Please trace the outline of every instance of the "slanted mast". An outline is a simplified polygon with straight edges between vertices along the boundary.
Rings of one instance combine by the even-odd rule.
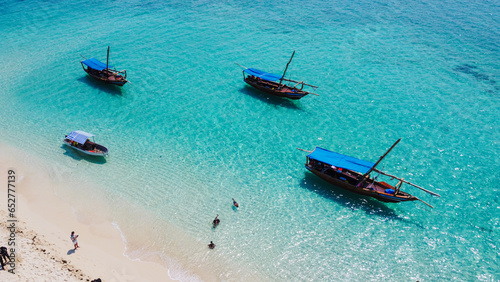
[[[280,85],[281,88],[282,86],[282,82],[286,74],[286,72],[288,68],[288,67],[292,60],[295,53],[295,50],[294,50],[290,59],[286,66],[286,67],[282,76],[279,83]]]
[[[393,175],[388,174],[377,169],[375,168],[401,140],[401,138],[400,138],[392,145],[384,155],[382,155],[372,168],[367,172],[363,175],[363,179],[360,181],[360,185],[361,184],[367,179],[369,174],[373,171],[386,176],[399,180],[399,182],[395,187],[399,186],[399,188],[401,187],[403,183],[405,183],[411,185],[424,191],[432,195],[440,197],[440,195],[424,188],[404,180],[403,178],[399,178]],[[400,190],[398,189],[395,191],[397,192]]]
[[[382,155],[379,159],[373,166],[373,167],[364,174],[363,177],[359,183],[360,184],[361,184],[366,180],[368,176],[375,168],[385,157],[400,141],[402,139],[400,138],[387,150],[385,154]]]

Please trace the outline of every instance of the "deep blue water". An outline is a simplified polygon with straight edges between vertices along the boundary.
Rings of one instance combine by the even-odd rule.
[[[189,280],[204,266],[213,276],[195,275],[208,280],[334,280],[381,280],[404,281],[469,280],[500,281],[499,259],[500,101],[500,7],[497,2],[437,1],[331,1],[112,1],[27,1],[0,1],[0,89],[0,141],[17,146],[44,159],[73,178],[102,185],[96,190],[115,210],[113,217],[129,242],[129,256],[143,258],[156,254],[173,270],[170,275]],[[384,161],[380,168],[443,195],[438,199],[405,185],[403,189],[432,204],[433,210],[420,203],[385,204],[334,188],[305,170],[305,153],[295,148],[310,150],[317,146],[375,162],[399,137],[403,139]],[[233,62],[281,74],[293,50],[297,51],[288,71],[290,78],[320,86],[316,93],[297,101],[269,97],[243,84],[241,69]],[[106,46],[111,46],[110,63],[127,71],[131,83],[121,88],[100,84],[85,75],[80,65],[81,55],[106,60]],[[77,129],[95,133],[98,141],[110,148],[110,156],[104,161],[90,160],[61,147],[61,136]],[[222,225],[212,231],[210,221],[219,213]],[[207,252],[206,244],[212,239],[217,245],[216,252]],[[239,200],[240,210],[231,209],[231,197]]]

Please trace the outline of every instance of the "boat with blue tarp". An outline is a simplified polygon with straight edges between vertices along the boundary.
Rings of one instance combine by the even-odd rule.
[[[106,64],[94,58],[86,59],[81,62],[82,67],[86,73],[95,79],[107,83],[119,86],[122,86],[129,81],[126,79],[127,75],[127,70],[117,71],[113,66],[109,65],[109,47],[108,45],[107,58]]]
[[[409,201],[420,201],[431,207],[432,206],[418,198],[406,192],[401,191],[401,187],[403,183],[409,184],[435,196],[440,196],[440,195],[397,177],[378,170],[376,167],[382,160],[395,146],[401,139],[399,139],[393,145],[376,163],[359,159],[331,151],[317,146],[312,152],[301,149],[300,150],[308,152],[306,164],[305,165],[306,169],[328,182],[336,186],[356,193],[375,198],[384,202],[391,202],[395,203]],[[393,186],[383,181],[377,180],[380,175],[399,180],[397,184]],[[371,173],[378,174],[372,178]]]
[[[73,131],[68,135],[66,135],[64,141],[63,139],[63,144],[83,153],[88,155],[95,156],[108,156],[108,150],[105,146],[95,143],[94,135],[83,131],[77,130],[78,131]],[[89,139],[92,138],[92,141]]]
[[[296,51],[294,51],[290,60],[286,66],[284,73],[281,75],[270,73],[254,68],[247,68],[239,64],[238,65],[244,68],[243,73],[244,81],[251,86],[259,90],[272,95],[280,97],[284,97],[295,100],[299,99],[309,94],[318,95],[318,94],[303,90],[304,86],[308,86],[316,89],[318,86],[307,84],[302,81],[298,81],[287,79],[285,77],[286,72],[291,61]],[[289,85],[283,83],[284,81],[289,82]],[[293,85],[290,83],[296,83]]]

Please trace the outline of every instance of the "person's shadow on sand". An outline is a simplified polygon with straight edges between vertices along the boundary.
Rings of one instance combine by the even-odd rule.
[[[70,255],[75,253],[75,249],[70,249],[67,253],[67,255]]]

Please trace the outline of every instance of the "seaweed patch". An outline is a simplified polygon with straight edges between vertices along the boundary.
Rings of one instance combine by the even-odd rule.
[[[455,67],[453,70],[459,72],[469,75],[475,78],[476,80],[485,82],[492,85],[496,84],[496,81],[492,79],[487,75],[480,72],[479,73],[478,67],[473,65],[467,64],[463,64]]]

